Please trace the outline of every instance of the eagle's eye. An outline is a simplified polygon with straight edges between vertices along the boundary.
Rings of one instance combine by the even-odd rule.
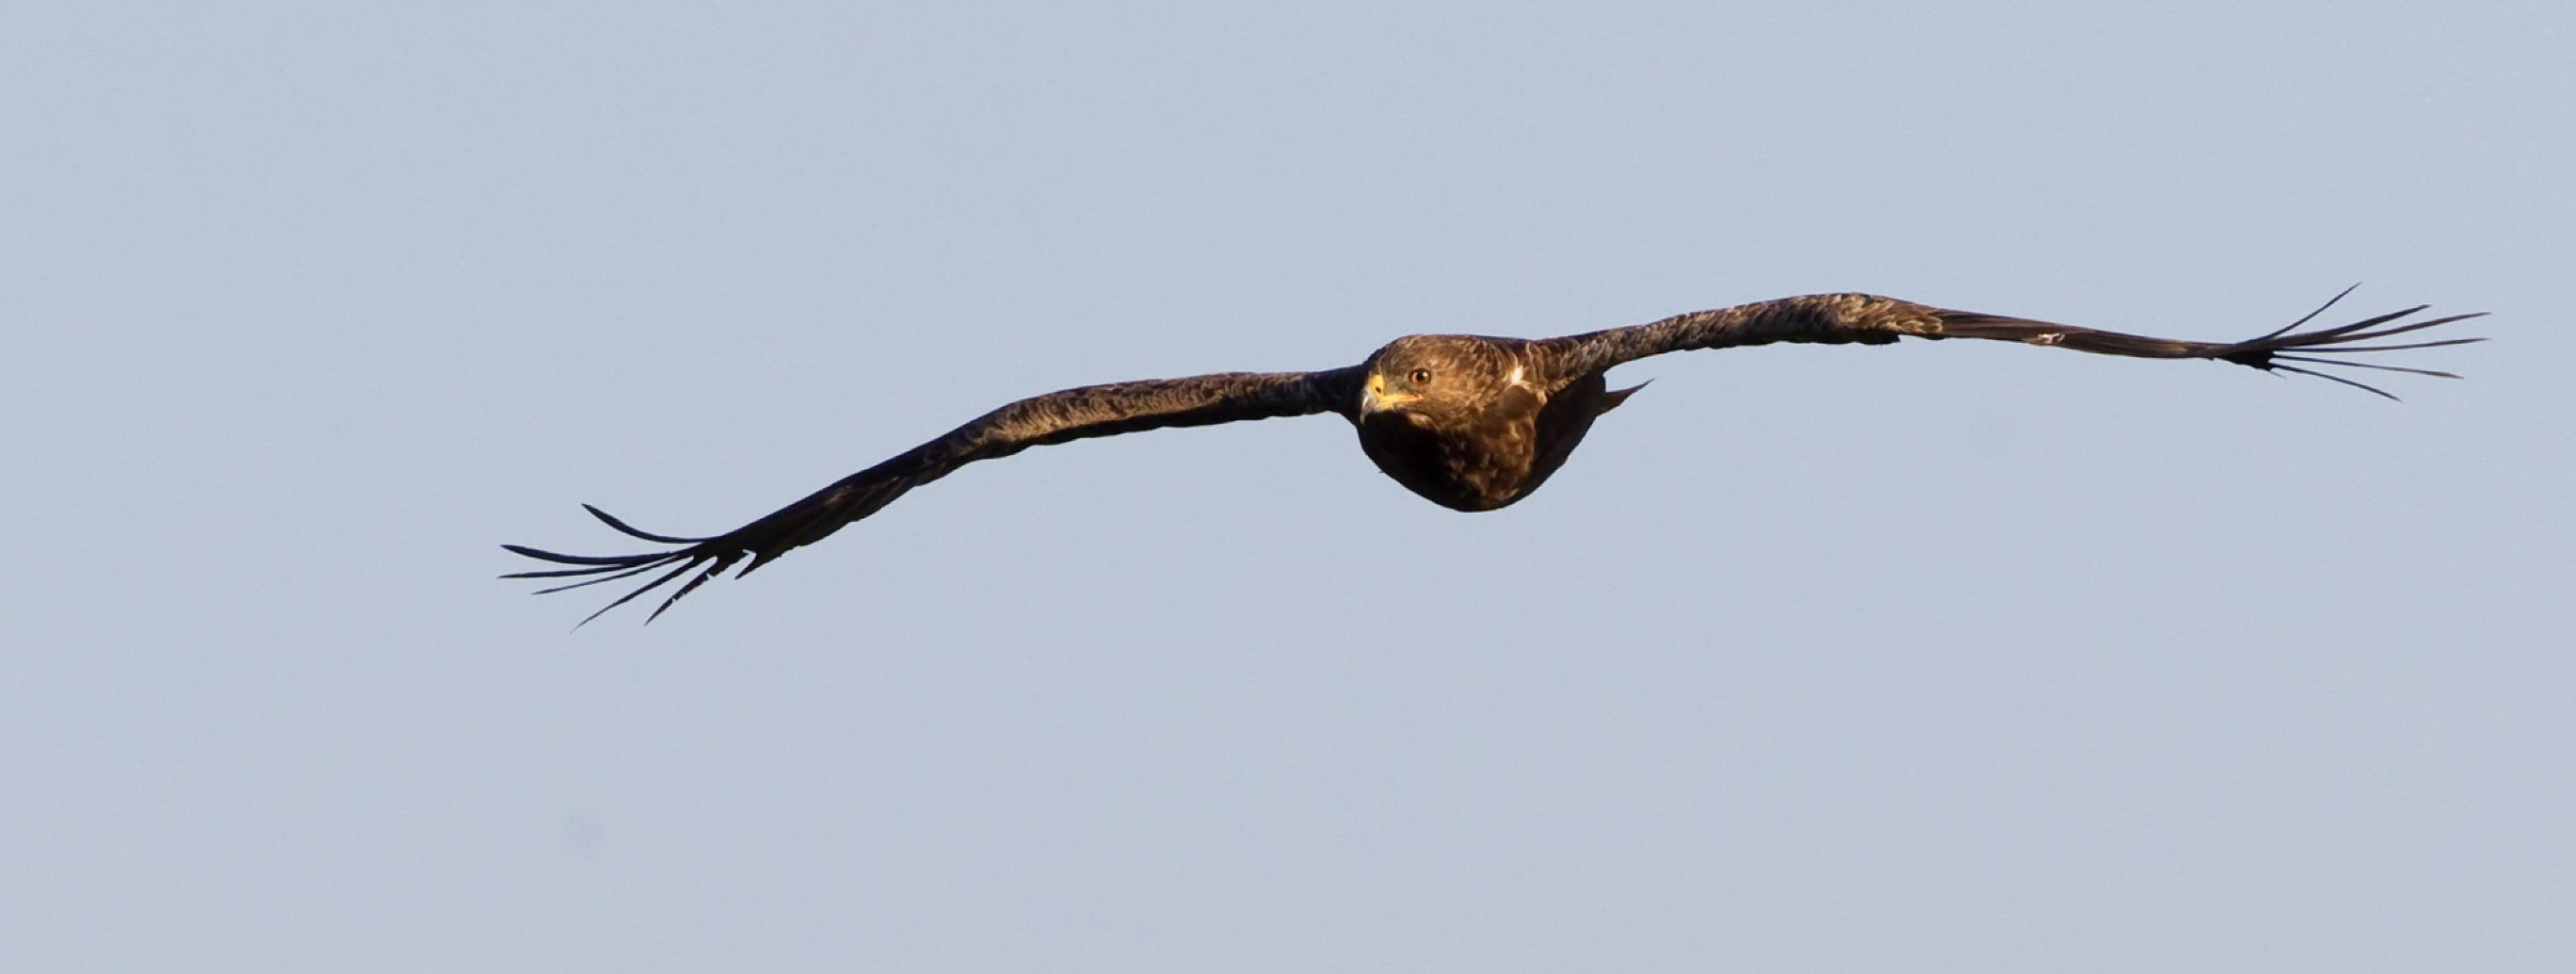
[[[1411,383],[1416,386],[1424,386],[1430,383],[1433,377],[1431,370],[1418,368],[1412,371],[1408,377]]]

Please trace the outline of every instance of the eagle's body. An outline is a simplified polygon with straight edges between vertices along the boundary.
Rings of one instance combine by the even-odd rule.
[[[1367,376],[1353,420],[1364,452],[1379,469],[1410,490],[1445,507],[1468,512],[1495,510],[1528,496],[1565,462],[1598,415],[1616,406],[1631,389],[1612,395],[1598,371],[1566,375],[1530,340],[1465,335],[1415,335],[1395,340],[1362,364]],[[1432,381],[1416,385],[1411,376],[1428,373]]]
[[[1867,294],[1828,294],[1784,299],[1680,315],[1645,325],[1539,340],[1462,335],[1412,335],[1392,341],[1355,366],[1314,372],[1221,374],[1082,387],[1016,401],[733,531],[713,537],[675,537],[638,531],[593,507],[590,512],[625,534],[678,548],[632,555],[581,556],[508,545],[513,553],[575,567],[516,573],[504,577],[583,578],[549,592],[670,568],[608,609],[695,571],[654,614],[738,561],[745,572],[879,510],[903,493],[972,462],[1008,456],[1033,446],[1151,429],[1332,412],[1354,423],[1363,451],[1381,471],[1434,503],[1462,511],[1491,511],[1525,499],[1561,467],[1597,419],[1637,390],[1610,390],[1604,373],[1625,361],[1675,351],[1793,342],[1887,344],[1904,337],[2002,340],[2132,357],[2219,360],[2271,371],[2316,375],[2387,395],[2362,384],[2289,363],[2361,367],[2448,377],[2448,373],[2314,357],[2321,354],[2385,351],[2462,344],[2475,338],[2383,345],[2356,344],[2473,317],[2466,314],[2398,324],[2422,307],[2333,328],[2294,332],[2318,312],[2260,338],[2229,344],[2155,338],[1932,307]]]

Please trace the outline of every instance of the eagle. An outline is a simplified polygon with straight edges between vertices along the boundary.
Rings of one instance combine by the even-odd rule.
[[[582,507],[610,528],[663,549],[623,555],[575,555],[506,543],[512,553],[561,567],[509,573],[507,579],[573,580],[539,590],[541,595],[659,573],[584,619],[583,623],[687,576],[646,619],[648,623],[737,562],[742,575],[875,513],[907,492],[975,462],[1006,457],[1036,446],[1157,429],[1331,413],[1352,423],[1366,457],[1397,483],[1434,503],[1467,513],[1496,510],[1525,499],[1562,466],[1593,424],[1643,387],[1611,389],[1604,373],[1623,363],[1670,352],[1790,343],[1882,345],[1904,338],[1993,340],[2140,358],[2209,360],[2327,379],[2394,400],[2385,390],[2319,369],[2337,366],[2457,379],[2447,372],[2358,361],[2337,356],[2468,344],[2482,337],[2379,342],[2479,316],[2484,312],[2417,319],[2423,305],[2334,327],[2298,330],[2351,292],[2348,288],[2309,314],[2261,337],[2226,344],[2158,338],[1936,307],[1861,292],[1807,295],[1682,314],[1650,323],[1545,339],[1426,333],[1396,338],[1355,365],[1313,372],[1229,373],[1084,386],[1017,400],[733,530],[713,536],[687,537],[642,531],[590,504]]]

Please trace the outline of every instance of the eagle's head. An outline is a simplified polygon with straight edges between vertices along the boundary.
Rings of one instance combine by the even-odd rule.
[[[1509,358],[1492,340],[1464,335],[1414,335],[1396,339],[1370,356],[1360,407],[1361,419],[1383,414],[1395,414],[1425,425],[1447,425],[1467,419],[1484,408],[1504,382],[1503,371],[1510,367]]]

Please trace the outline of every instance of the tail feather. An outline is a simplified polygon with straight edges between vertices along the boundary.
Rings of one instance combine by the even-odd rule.
[[[1651,379],[1630,388],[1605,392],[1596,415],[1605,414],[1622,405],[1629,397],[1651,384]]]

